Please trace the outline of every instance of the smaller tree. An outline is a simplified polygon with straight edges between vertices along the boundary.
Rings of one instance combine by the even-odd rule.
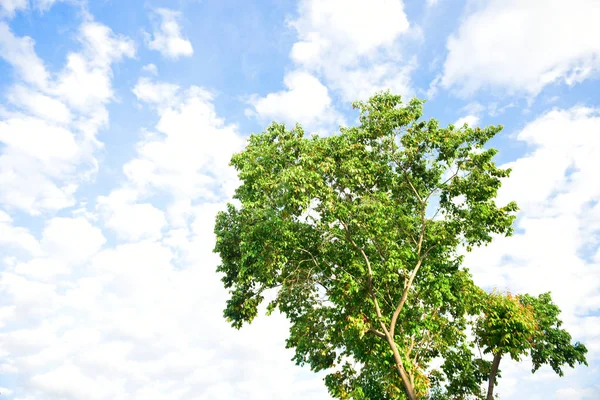
[[[561,328],[562,322],[558,317],[561,310],[552,302],[550,293],[545,293],[537,297],[525,294],[516,296],[494,292],[485,296],[482,304],[483,308],[483,316],[477,320],[475,327],[476,340],[479,346],[484,347],[484,352],[493,354],[493,361],[489,370],[487,400],[493,399],[493,392],[496,382],[501,358],[505,355],[509,355],[513,360],[518,361],[525,355],[530,355],[533,363],[532,374],[545,364],[549,364],[559,376],[563,375],[562,367],[566,364],[573,368],[576,363],[588,365],[585,358],[587,351],[585,346],[578,342],[571,344],[571,335],[565,330]]]

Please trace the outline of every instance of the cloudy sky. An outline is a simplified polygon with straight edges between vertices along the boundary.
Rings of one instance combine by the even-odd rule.
[[[238,332],[228,326],[221,317],[226,295],[214,271],[219,259],[212,254],[214,214],[226,204],[238,182],[228,164],[231,154],[242,149],[249,133],[261,131],[270,121],[299,122],[310,131],[327,133],[357,120],[348,102],[366,98],[377,89],[391,88],[394,92],[428,99],[425,114],[444,123],[503,124],[506,128],[492,143],[501,150],[496,160],[515,171],[500,193],[501,201],[517,200],[521,208],[515,236],[471,253],[466,262],[480,285],[536,294],[550,290],[562,310],[566,327],[589,348],[590,367],[570,370],[560,379],[546,368],[531,376],[528,361],[518,365],[503,361],[503,375],[497,391],[503,399],[600,399],[600,115],[600,0],[299,0],[236,1],[232,0],[0,0],[0,392],[3,399],[151,400],[196,399],[328,399],[321,377],[293,364],[283,343],[288,329],[282,316],[264,317]]]

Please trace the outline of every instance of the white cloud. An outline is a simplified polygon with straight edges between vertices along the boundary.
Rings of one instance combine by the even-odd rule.
[[[217,259],[208,256],[214,243],[212,220],[218,207],[203,205],[192,210],[193,218],[186,237],[177,245],[167,245],[148,240],[120,245],[97,252],[69,278],[63,275],[53,284],[36,282],[27,275],[6,271],[0,274],[0,297],[16,309],[0,313],[4,326],[0,339],[0,348],[7,351],[3,358],[6,374],[17,375],[21,383],[12,388],[17,393],[52,400],[67,398],[124,399],[179,399],[199,397],[209,399],[245,398],[250,399],[289,398],[289,386],[295,386],[295,398],[327,399],[325,390],[319,379],[311,379],[312,385],[301,384],[304,377],[289,360],[291,353],[282,346],[287,328],[281,316],[262,318],[240,332],[230,328],[221,315],[225,294],[214,271]],[[182,267],[173,267],[175,252],[181,253]],[[40,274],[36,279],[47,279]]]
[[[92,114],[99,115],[101,119],[106,118],[100,114],[104,113],[103,105],[114,98],[111,83],[112,73],[110,64],[121,61],[125,57],[133,57],[135,50],[133,43],[130,39],[113,33],[111,29],[101,24],[94,22],[88,22],[81,25],[79,38],[84,50],[77,53],[71,52],[67,58],[67,65],[60,75],[54,92],[72,107],[80,111]]]
[[[291,350],[283,349],[288,326],[281,315],[258,319],[250,326],[236,332],[221,317],[226,295],[215,269],[219,259],[214,253],[213,219],[237,184],[236,174],[228,165],[231,155],[245,145],[238,128],[216,114],[212,95],[204,89],[140,78],[132,91],[140,103],[156,113],[158,123],[144,127],[134,157],[124,165],[125,178],[118,187],[107,187],[89,210],[73,196],[84,172],[95,170],[96,133],[108,123],[107,104],[118,96],[112,85],[112,64],[134,55],[134,43],[100,24],[86,22],[79,31],[80,51],[69,53],[63,70],[46,69],[35,53],[33,39],[17,37],[0,24],[0,53],[12,65],[21,82],[6,89],[8,104],[1,114],[0,203],[8,210],[19,209],[34,214],[80,204],[69,216],[65,209],[49,220],[38,220],[42,232],[18,225],[24,220],[0,210],[0,372],[11,385],[12,394],[0,388],[1,393],[21,400],[46,399],[150,400],[167,399],[329,399],[320,376],[293,366]],[[598,111],[578,108],[547,114],[528,125],[518,137],[533,148],[531,153],[513,163],[515,186],[505,185],[502,199],[518,198],[523,210],[520,225],[524,232],[513,241],[500,241],[469,259],[478,280],[530,291],[552,289],[565,313],[568,326],[597,355],[600,347],[597,317],[583,316],[598,307],[597,271],[600,260],[595,227],[600,226],[600,204],[593,172],[599,168],[592,155],[597,153]],[[373,88],[391,87],[400,90],[410,88],[410,73],[417,65],[393,50],[409,31],[401,1],[380,1],[368,6],[358,2],[303,2],[296,23],[299,39],[292,53],[297,68],[285,76],[285,90],[252,99],[253,112],[260,118],[315,124],[336,123],[339,117],[332,106],[334,93],[348,99],[368,97]],[[500,390],[505,395],[529,369],[506,364]],[[562,396],[593,396],[597,393],[573,384],[568,375]],[[462,113],[472,118],[479,116],[482,108],[474,105]],[[568,266],[566,273],[553,267],[557,262]],[[146,77],[155,73],[155,68],[146,67]],[[518,261],[505,262],[507,254]],[[577,292],[568,290],[577,283]]]
[[[57,175],[66,170],[70,170],[70,163],[78,157],[79,149],[71,132],[59,126],[49,125],[46,121],[32,117],[22,117],[20,118],[12,118],[5,121],[0,121],[0,139],[11,151],[31,158],[44,164],[44,171],[50,175]],[[4,151],[5,156],[10,151]]]
[[[22,276],[35,280],[47,282],[50,281],[60,275],[65,275],[71,272],[70,266],[61,261],[50,258],[37,258],[27,261],[18,263],[14,268],[14,272]]]
[[[40,11],[45,12],[43,11],[48,11],[54,4],[61,1],[66,1],[64,0],[33,0],[36,8]]]
[[[600,67],[600,44],[596,39],[600,34],[600,27],[596,22],[600,16],[600,4],[595,0],[533,0],[529,1],[509,0],[493,0],[488,2],[473,3],[472,11],[466,16],[455,34],[448,39],[448,56],[445,63],[442,85],[446,87],[455,86],[464,94],[469,94],[481,88],[504,89],[509,93],[537,94],[543,87],[553,82],[563,81],[569,84],[580,82],[598,71]]]
[[[0,16],[4,15],[10,18],[15,15],[16,11],[28,9],[27,8],[28,5],[27,0],[0,0]]]
[[[77,163],[81,160],[82,154],[71,132],[63,128],[34,117],[22,117],[0,121],[0,141],[6,146],[0,156],[0,182],[4,189],[0,195],[0,202],[13,207],[27,210],[32,214],[37,214],[45,210],[59,209],[74,204],[73,194],[75,187],[71,181],[70,177],[75,171]],[[63,187],[54,183],[55,178],[61,180]]]
[[[243,141],[234,127],[226,124],[215,114],[209,93],[192,86],[167,102],[171,106],[155,107],[160,119],[156,129],[161,135],[141,140],[139,159],[152,164],[155,176],[149,181],[129,180],[106,196],[98,199],[98,210],[106,227],[110,225],[113,212],[131,213],[144,196],[171,194],[167,208],[170,222],[162,243],[157,235],[142,235],[158,231],[125,224],[128,218],[114,217],[127,243],[101,249],[105,240],[99,229],[82,217],[52,219],[43,231],[40,246],[44,251],[26,261],[17,262],[0,273],[0,299],[12,307],[0,309],[0,348],[3,353],[2,373],[20,379],[12,389],[17,397],[27,395],[51,400],[89,398],[102,400],[198,398],[220,400],[235,398],[255,399],[274,398],[328,398],[322,382],[311,373],[304,374],[290,362],[291,351],[283,348],[288,326],[280,315],[263,318],[241,331],[232,330],[221,316],[226,296],[215,270],[219,258],[211,252],[215,242],[212,226],[216,212],[225,206],[221,201],[208,202],[185,179],[203,172],[224,181],[235,178],[227,164],[232,152],[239,150]],[[164,152],[184,152],[178,157],[168,157],[169,165],[157,156]],[[145,189],[157,176],[159,183],[150,194]],[[212,188],[219,198],[230,196],[230,192]],[[64,260],[69,267],[61,270],[55,260]],[[2,223],[10,224],[10,217],[0,215]],[[294,396],[289,395],[290,386],[295,386]],[[137,222],[143,224],[148,222],[141,216]],[[149,144],[157,151],[147,151]],[[183,220],[174,217],[185,215]]]
[[[499,195],[499,203],[516,200],[521,210],[516,225],[517,231],[513,237],[497,239],[486,248],[475,249],[465,260],[479,284],[520,293],[527,292],[535,295],[550,290],[554,300],[563,311],[562,318],[575,339],[590,345],[588,360],[600,360],[600,330],[589,328],[598,322],[594,315],[600,308],[600,259],[593,258],[600,244],[600,214],[596,208],[600,201],[600,187],[597,183],[597,173],[600,169],[600,135],[600,111],[582,107],[575,107],[568,110],[554,110],[539,117],[525,126],[515,137],[529,146],[530,153],[506,165],[513,170],[510,178],[505,181]],[[515,369],[506,367],[506,373],[514,377]],[[500,394],[504,393],[501,379]],[[568,380],[560,385],[570,385]],[[522,393],[514,396],[519,399]]]
[[[29,112],[42,119],[51,121],[60,124],[68,124],[72,120],[72,115],[69,109],[64,103],[57,99],[39,92],[29,87],[22,85],[16,85],[8,90],[7,98],[9,102],[22,108],[24,111]]]
[[[26,36],[22,37],[15,37],[7,24],[0,21],[0,57],[4,58],[9,64],[13,65],[15,71],[23,80],[40,88],[45,88],[49,77],[43,62],[37,56],[34,49],[35,41],[31,38]]]
[[[297,39],[290,52],[290,58],[296,65],[296,70],[286,73],[284,79],[285,91],[271,93],[262,98],[252,95],[250,102],[256,110],[245,114],[258,116],[263,121],[267,118],[275,118],[291,123],[297,122],[311,129],[326,129],[343,121],[333,107],[331,93],[339,94],[342,101],[366,100],[377,91],[388,89],[405,96],[411,93],[411,74],[416,66],[416,59],[403,56],[399,50],[398,42],[401,36],[410,34],[409,25],[402,0],[378,0],[367,2],[356,0],[301,0],[298,7],[298,16],[287,23],[297,32]]]
[[[110,229],[116,232],[117,236],[122,239],[128,241],[137,241],[143,239],[159,239],[161,236],[161,231],[165,226],[167,222],[163,212],[152,205],[147,203],[137,204],[136,202],[138,194],[134,190],[128,189],[118,189],[113,191],[107,196],[98,197],[98,207],[105,220],[105,226]]]
[[[100,229],[94,226],[88,221],[82,217],[74,218],[55,217],[48,222],[43,231],[41,241],[42,248],[49,257],[72,264],[78,264],[88,260],[89,257],[97,252],[106,241]]]
[[[2,244],[16,244],[29,251],[29,255],[36,256],[26,261],[17,262],[13,269],[17,274],[32,278],[36,280],[48,280],[56,276],[70,273],[72,268],[84,262],[99,250],[106,240],[100,230],[92,225],[86,220],[82,218],[53,218],[47,222],[39,242],[23,228],[12,227],[12,233],[16,234],[16,237]],[[3,228],[6,234],[6,227]]]
[[[398,52],[398,38],[409,33],[409,24],[401,0],[378,0],[367,3],[357,0],[348,1],[334,0],[304,0],[300,2],[298,18],[289,23],[297,32],[299,40],[293,45],[290,56],[295,63],[311,71],[323,75],[329,87],[340,92],[344,101],[363,100],[371,96],[376,90],[389,89],[402,94],[408,94],[410,90],[410,74],[415,65],[415,59],[407,59]]]
[[[155,64],[150,63],[143,66],[142,69],[143,72],[146,72],[152,75],[158,75],[158,70]]]
[[[80,369],[72,365],[64,365],[52,371],[34,376],[31,380],[31,384],[32,388],[45,392],[63,396],[66,398],[78,399],[87,398],[91,400],[100,399],[105,399],[116,394],[114,390],[115,384],[107,379],[99,378],[93,379],[83,374]]]
[[[7,89],[8,110],[0,121],[0,141],[4,146],[0,158],[0,183],[4,189],[0,195],[0,202],[9,207],[24,210],[33,215],[48,211],[58,210],[75,204],[74,194],[80,181],[88,178],[97,169],[94,151],[102,145],[96,140],[97,131],[108,124],[106,104],[114,98],[111,82],[112,74],[111,65],[134,54],[133,42],[123,36],[115,35],[108,27],[89,20],[82,24],[77,37],[82,45],[80,52],[69,52],[65,67],[55,75],[50,75],[34,50],[34,42],[30,37],[15,37],[6,24],[0,22],[0,54],[14,69],[21,80]]]
[[[146,77],[142,77],[138,81],[133,90],[133,92],[140,101],[152,104],[161,107],[168,107],[178,100],[178,93],[180,89],[178,85],[162,82],[156,82]]]
[[[357,0],[344,1],[340,0],[329,0],[323,1],[305,0],[300,3],[299,10],[300,17],[290,23],[298,32],[300,41],[294,44],[292,51],[292,57],[296,62],[307,64],[320,63],[319,58],[325,55],[326,51],[339,51],[335,47],[340,44],[347,48],[351,48],[355,51],[345,56],[353,59],[358,55],[368,54],[383,46],[391,46],[397,37],[408,30],[409,24],[401,1],[391,0],[378,0],[367,3]]]
[[[181,13],[171,10],[163,8],[155,9],[155,12],[161,19],[160,27],[154,30],[152,36],[148,35],[147,40],[147,45],[150,49],[159,51],[165,57],[172,59],[177,59],[182,56],[191,56],[193,53],[193,48],[190,41],[182,36],[179,22],[181,17]]]
[[[250,114],[255,113],[263,121],[274,119],[292,126],[296,123],[300,123],[308,129],[329,128],[336,124],[343,124],[343,117],[333,109],[332,102],[327,89],[317,78],[306,72],[294,71],[285,75],[284,81],[287,91],[271,93],[262,98],[254,97],[249,101],[255,110],[246,110]]]
[[[0,243],[2,246],[6,246],[24,250],[29,254],[33,255],[37,255],[41,254],[41,249],[37,240],[27,229],[20,227],[14,227],[12,223],[12,219],[8,214],[3,211],[0,211]]]
[[[459,118],[458,120],[453,123],[457,127],[461,127],[466,123],[469,127],[473,127],[477,125],[480,119],[478,116],[474,115],[467,115],[467,116]]]
[[[227,124],[216,115],[212,101],[212,95],[203,89],[194,86],[177,95],[175,90],[161,90],[170,86],[160,83],[153,84],[146,81],[148,90],[141,90],[138,84],[134,90],[139,100],[147,102],[154,106],[158,104],[159,121],[156,127],[156,133],[149,135],[138,144],[138,157],[128,163],[124,168],[126,176],[134,186],[143,191],[164,190],[180,201],[191,200],[199,198],[212,199],[230,195],[236,179],[235,171],[228,166],[231,155],[242,148],[244,141],[239,135],[236,126]]]
[[[598,391],[591,388],[586,388],[582,389],[578,388],[564,388],[558,390],[556,394],[556,399],[567,400],[584,400],[589,399],[587,400],[597,399]]]

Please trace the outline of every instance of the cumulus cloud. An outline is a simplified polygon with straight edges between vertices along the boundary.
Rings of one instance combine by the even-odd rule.
[[[69,108],[62,102],[56,98],[42,93],[24,85],[17,84],[8,90],[7,97],[8,101],[22,110],[28,112],[42,120],[47,120],[60,125],[65,125],[72,121],[72,114]]]
[[[0,158],[0,182],[3,188],[0,198],[0,203],[13,208],[21,209],[33,215],[47,211],[58,210],[75,204],[74,194],[80,181],[95,171],[96,163],[93,151],[101,145],[96,139],[97,132],[109,122],[106,106],[114,97],[111,81],[113,63],[121,61],[125,57],[132,57],[135,50],[133,42],[126,37],[114,34],[110,28],[93,21],[86,21],[80,27],[77,38],[81,44],[81,50],[67,54],[66,66],[55,75],[49,74],[42,60],[35,53],[34,42],[30,37],[16,37],[6,24],[0,22],[0,54],[12,67],[20,81],[8,88],[6,96],[9,108],[0,121],[0,141],[4,146]]]
[[[375,91],[388,88],[405,95],[410,92],[410,73],[414,67],[415,60],[402,55],[397,50],[398,39],[409,32],[409,23],[401,0],[378,0],[367,3],[357,0],[348,1],[334,0],[302,0],[299,6],[298,17],[289,23],[297,32],[298,40],[291,49],[290,57],[297,64],[308,70],[323,75],[329,87],[340,92],[344,101],[365,100]]]
[[[0,22],[0,57],[4,58],[8,63],[12,65],[18,77],[40,88],[47,87],[48,73],[41,59],[36,55],[34,47],[34,40],[28,36],[20,37],[15,36],[9,27],[5,22]]]
[[[214,252],[213,217],[222,208],[239,182],[229,163],[231,155],[243,148],[245,140],[238,127],[216,113],[213,94],[203,88],[158,81],[154,64],[147,64],[132,91],[138,103],[156,120],[144,123],[133,157],[124,163],[122,180],[85,204],[76,201],[76,187],[96,169],[97,133],[108,125],[107,105],[117,97],[112,78],[114,64],[135,55],[135,43],[88,19],[77,32],[78,50],[69,52],[63,69],[49,69],[36,54],[33,39],[18,36],[0,21],[0,55],[9,63],[18,82],[5,87],[6,103],[0,114],[0,203],[7,212],[0,210],[0,372],[11,387],[0,392],[17,400],[50,399],[134,400],[139,399],[329,399],[320,376],[292,365],[292,351],[283,348],[288,326],[281,315],[257,319],[252,325],[236,332],[223,320],[221,311],[227,297],[215,269],[219,261]],[[501,191],[501,202],[516,199],[521,207],[517,235],[470,253],[466,261],[480,284],[533,293],[550,290],[563,310],[566,327],[587,345],[594,361],[600,356],[600,335],[597,311],[600,306],[598,231],[600,224],[600,196],[594,173],[598,166],[600,112],[594,108],[578,107],[544,113],[515,135],[530,151],[509,165],[515,171]],[[323,126],[341,123],[333,104],[336,95],[347,101],[368,97],[374,89],[388,87],[409,93],[415,61],[394,50],[411,31],[401,1],[379,0],[366,6],[361,1],[303,1],[291,25],[299,36],[290,53],[294,66],[284,77],[283,90],[249,99],[250,113],[260,119]],[[168,58],[190,55],[193,47],[182,35],[177,12],[158,10],[162,22],[147,40]],[[533,386],[519,384],[530,367],[506,362],[499,390],[505,398],[534,398]],[[578,370],[553,387],[560,397],[596,399],[598,390],[577,379],[593,382],[595,371]],[[461,111],[462,120],[474,125],[485,109],[475,102]],[[32,223],[18,211],[45,216]],[[35,8],[55,1],[41,0],[30,4]],[[532,379],[549,379],[546,370]],[[78,204],[78,210],[63,209]],[[1,9],[10,1],[0,0]]]
[[[397,44],[400,37],[410,31],[402,0],[378,0],[367,3],[357,0],[346,1],[334,0],[302,0],[299,4],[297,17],[287,23],[296,31],[297,39],[290,52],[290,59],[295,63],[295,70],[285,74],[284,83],[286,90],[261,96],[254,94],[249,101],[255,110],[247,110],[246,115],[255,115],[262,121],[272,118],[289,123],[299,123],[307,128],[322,131],[344,122],[335,110],[331,96],[334,92],[344,102],[367,99],[379,90],[389,89],[403,95],[411,94],[411,73],[416,66],[416,58],[400,55]]]
[[[527,292],[535,295],[550,290],[554,299],[563,311],[562,317],[568,330],[573,333],[574,339],[584,342],[590,350],[588,360],[600,360],[600,331],[592,327],[597,325],[597,313],[600,308],[600,257],[596,254],[600,243],[600,187],[597,183],[597,173],[600,169],[600,161],[597,155],[600,151],[600,110],[582,107],[547,112],[528,124],[516,135],[516,139],[529,146],[529,153],[504,166],[513,169],[511,176],[504,184],[500,192],[499,203],[516,200],[520,208],[514,237],[498,238],[489,246],[475,250],[467,256],[466,261],[479,284],[520,293]],[[513,365],[509,368],[507,363],[506,370],[514,379],[522,379]],[[501,379],[499,388],[502,395],[504,385]],[[574,376],[587,373],[580,369]],[[522,398],[523,393],[517,393],[514,398]],[[561,385],[569,385],[569,379]]]
[[[26,9],[28,5],[27,0],[0,0],[0,16],[6,16],[10,18],[14,16],[17,11]]]
[[[380,0],[369,3],[358,1],[344,1],[338,0],[318,1],[309,0],[300,2],[299,18],[290,23],[298,32],[300,39],[294,46],[292,50],[292,56],[296,61],[304,63],[319,63],[317,56],[324,55],[325,50],[331,50],[337,44],[354,47],[355,52],[346,56],[352,58],[356,57],[356,52],[360,55],[372,52],[381,46],[392,45],[397,36],[408,29],[409,24],[401,1],[387,0]]]
[[[322,381],[290,363],[291,351],[283,349],[287,326],[281,315],[261,319],[241,331],[233,330],[221,317],[226,296],[215,270],[219,258],[211,252],[214,245],[213,223],[216,212],[222,209],[236,181],[235,174],[228,165],[232,153],[241,149],[244,141],[234,125],[228,124],[216,114],[210,93],[199,87],[179,88],[168,95],[155,96],[148,93],[166,83],[147,81],[145,91],[133,90],[139,101],[150,106],[158,120],[154,132],[146,132],[138,143],[136,157],[125,165],[126,180],[96,201],[97,223],[82,216],[52,218],[46,223],[39,240],[24,228],[16,227],[8,215],[0,214],[0,231],[12,234],[8,248],[14,249],[14,255],[0,274],[0,300],[11,307],[0,307],[0,350],[4,356],[0,368],[4,376],[20,379],[11,389],[18,398],[123,400],[128,399],[182,399],[200,397],[204,399],[328,398]],[[109,231],[116,233],[116,240],[108,246],[104,234]],[[158,205],[150,204],[158,197]]]
[[[161,231],[166,224],[164,212],[148,203],[136,203],[138,195],[136,192],[130,189],[116,189],[107,196],[101,196],[97,202],[100,210],[105,220],[105,226],[115,232],[119,238],[128,241],[137,241],[143,239],[159,239],[161,236]]]
[[[111,64],[121,61],[125,57],[133,57],[135,50],[133,42],[124,36],[114,34],[111,29],[104,25],[94,22],[87,22],[81,26],[79,38],[82,45],[82,52],[72,52],[67,57],[67,63],[64,70],[59,75],[53,92],[63,99],[72,107],[80,111],[88,113],[94,113],[101,118],[105,118],[103,105],[114,98],[111,82],[112,75]]]
[[[176,87],[164,83],[141,80],[133,90],[139,100],[156,107],[160,117],[154,132],[148,135],[137,146],[138,156],[127,164],[124,169],[129,181],[139,189],[150,190],[155,189],[164,190],[181,200],[190,200],[202,197],[206,199],[218,199],[231,193],[231,186],[235,179],[235,173],[228,165],[232,153],[241,149],[245,141],[240,136],[235,125],[228,124],[216,114],[212,103],[213,95],[203,88],[193,87],[178,92]]]
[[[151,64],[147,64],[142,67],[142,71],[152,75],[158,75],[158,70],[155,64],[149,63]]]
[[[567,2],[562,0],[537,0],[533,1],[505,0],[493,0],[488,2],[478,2],[465,17],[455,34],[450,37],[447,43],[448,53],[441,82],[444,87],[457,87],[465,96],[483,88],[502,89],[510,93],[522,93],[534,96],[547,85],[556,82],[564,82],[570,85],[580,82],[598,72],[600,68],[600,44],[596,39],[600,34],[600,28],[596,22],[600,16],[600,6],[596,0],[576,0]]]
[[[63,1],[67,1],[65,0],[33,0],[35,7],[40,11],[45,12],[43,11],[48,11],[55,3]]]
[[[6,246],[24,250],[30,255],[37,255],[41,253],[41,248],[35,237],[25,228],[13,226],[13,220],[5,211],[0,211],[0,244]]]
[[[454,126],[461,127],[465,124],[466,124],[471,127],[473,127],[477,125],[479,121],[479,117],[475,115],[468,115],[458,119],[458,120],[454,122]]]
[[[193,53],[193,48],[191,42],[182,36],[181,29],[179,24],[181,17],[181,13],[164,8],[160,8],[155,10],[156,15],[161,19],[160,25],[153,31],[152,35],[147,35],[147,44],[148,48],[158,51],[165,57],[172,59],[177,59],[183,56],[191,56]]]
[[[164,107],[171,105],[178,100],[178,96],[180,89],[178,85],[164,82],[157,82],[147,78],[143,77],[138,80],[137,85],[133,88],[133,92],[139,101],[152,104],[153,106]]]
[[[271,93],[264,97],[255,96],[248,102],[254,107],[246,111],[247,115],[256,114],[262,121],[277,120],[292,126],[296,123],[300,123],[308,129],[335,128],[335,124],[343,124],[343,117],[335,111],[327,88],[315,77],[309,73],[298,71],[293,71],[285,75],[284,82],[287,90],[279,92]]]

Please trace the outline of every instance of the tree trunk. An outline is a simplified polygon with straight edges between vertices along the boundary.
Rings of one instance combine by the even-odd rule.
[[[387,340],[393,352],[394,358],[396,365],[398,371],[407,393],[409,400],[417,400],[417,398],[413,383],[411,381],[403,365],[403,362],[396,345],[393,339],[390,335],[386,335]]]
[[[491,368],[489,379],[488,387],[487,400],[493,400],[493,393],[496,376],[498,371],[499,365],[501,358],[501,354],[500,352],[496,354],[495,353]]]

